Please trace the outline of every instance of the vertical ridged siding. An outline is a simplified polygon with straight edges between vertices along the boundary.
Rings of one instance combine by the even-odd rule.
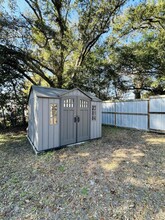
[[[36,147],[38,151],[46,150],[49,149],[59,147],[60,143],[59,142],[59,137],[60,125],[59,127],[60,121],[59,113],[60,109],[60,104],[58,99],[39,98],[38,99],[38,104],[39,102],[38,109],[38,125],[39,129],[38,130],[39,142],[37,147]],[[53,125],[50,125],[50,104],[57,104],[57,124]]]
[[[150,123],[149,121],[150,125],[150,129],[157,130],[161,130],[165,131],[165,97],[163,96],[161,97],[151,97],[150,100],[150,119],[149,117]]]
[[[102,124],[102,103],[100,102],[91,102],[91,117],[90,115],[91,121],[91,130],[90,139],[93,139],[98,138],[102,136],[102,128],[101,130]],[[96,107],[96,120],[92,120],[92,105],[95,105]]]
[[[148,102],[147,100],[141,100],[143,101],[138,101],[118,102],[111,102],[113,103],[105,102],[103,104],[102,116],[103,124],[111,125],[121,127],[133,128],[147,130],[148,128]]]
[[[160,97],[154,96],[156,97],[150,97],[150,99],[148,100],[137,100],[133,101],[115,102],[103,102],[102,107],[103,107],[102,112],[102,123],[107,125],[111,125],[121,127],[133,128],[145,130],[154,130],[165,131],[165,96],[158,96]]]

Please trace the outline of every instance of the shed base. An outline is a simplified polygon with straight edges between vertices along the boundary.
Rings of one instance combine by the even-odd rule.
[[[66,147],[69,147],[78,145],[85,144],[87,141],[83,142],[80,142],[72,144],[66,145]]]
[[[90,139],[85,141],[72,144],[60,146],[58,147],[48,149],[40,151],[37,150],[31,140],[27,134],[26,136],[27,138],[30,143],[30,144],[32,147],[36,155],[38,155],[48,151],[57,150],[59,150],[63,148],[76,146],[81,145],[93,140],[97,140],[103,137],[93,138],[95,139]]]
[[[28,136],[27,134],[26,136],[32,147],[36,155],[37,155],[41,152],[37,151],[37,150],[31,140]]]

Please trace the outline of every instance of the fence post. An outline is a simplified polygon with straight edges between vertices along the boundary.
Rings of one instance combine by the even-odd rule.
[[[148,130],[150,130],[150,98],[149,96],[148,103]]]
[[[115,116],[115,128],[116,126],[116,114],[117,116],[116,111],[116,102],[114,103],[115,105],[115,114],[114,112]]]

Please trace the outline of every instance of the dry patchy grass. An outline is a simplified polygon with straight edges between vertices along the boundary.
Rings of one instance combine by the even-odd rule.
[[[88,219],[92,220],[97,219],[101,220],[130,219],[142,220],[143,219],[165,219],[165,135],[125,129],[107,127],[103,127],[103,135],[102,139],[92,141],[80,146],[69,147],[59,150],[47,152],[39,156],[34,155],[31,147],[26,139],[24,132],[16,133],[0,134],[0,185],[1,189],[0,194],[0,219],[25,219],[74,220],[80,219],[84,220]]]

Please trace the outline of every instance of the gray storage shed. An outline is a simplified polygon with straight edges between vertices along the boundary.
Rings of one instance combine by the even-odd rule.
[[[102,133],[101,131],[102,117],[102,101],[96,97],[88,93],[84,92],[77,88],[70,90],[61,89],[44,87],[36,86],[32,86],[30,90],[28,102],[29,110],[28,134],[28,138],[34,149],[39,152],[49,149],[56,148],[63,146],[101,137]]]

